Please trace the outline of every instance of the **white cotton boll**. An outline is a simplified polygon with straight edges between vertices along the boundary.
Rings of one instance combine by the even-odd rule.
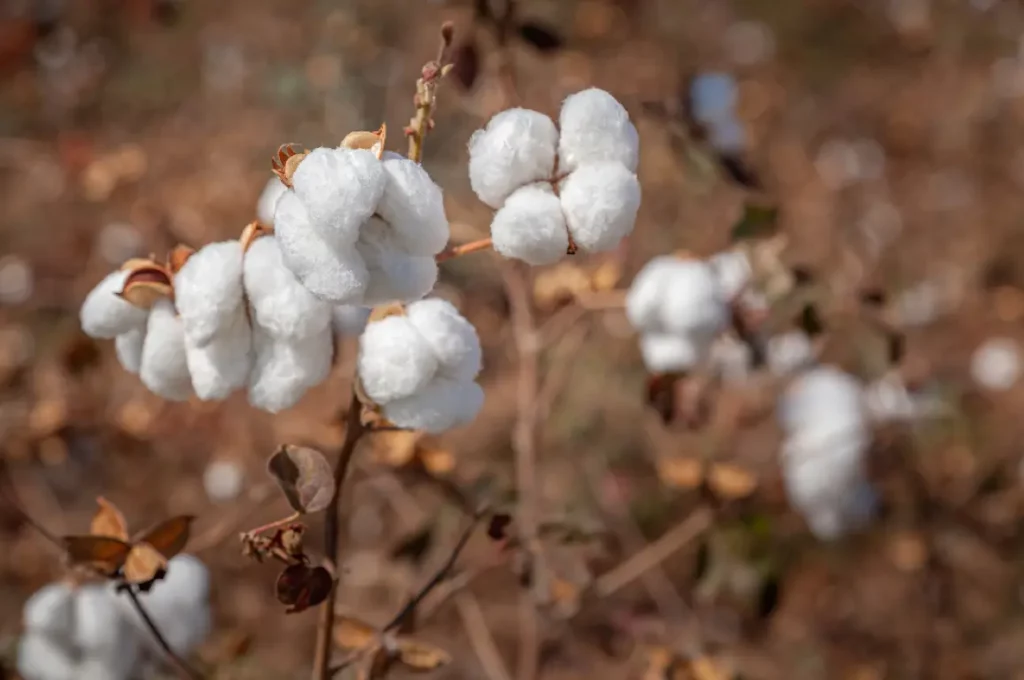
[[[392,316],[369,323],[361,338],[357,369],[364,391],[374,402],[381,404],[412,395],[423,389],[439,369],[439,363],[429,344],[405,316]]]
[[[78,591],[76,601],[76,619],[75,644],[85,656],[80,671],[83,678],[102,670],[108,672],[109,679],[128,677],[138,657],[139,649],[139,640],[136,633],[125,619],[117,601],[118,595],[105,586],[94,584],[81,587]],[[105,677],[101,675],[91,675],[96,678]]]
[[[514,191],[494,216],[491,225],[491,232],[494,250],[506,257],[519,259],[533,266],[552,264],[565,256],[568,249],[568,231],[560,200],[548,184],[533,184]]]
[[[811,432],[827,437],[843,431],[862,432],[866,428],[866,414],[863,399],[863,388],[856,378],[832,366],[820,366],[809,370],[795,378],[789,385],[779,401],[778,414],[780,423],[786,433]]]
[[[334,250],[342,250],[352,245],[357,239],[360,227],[374,212],[383,194],[386,180],[383,166],[373,153],[365,149],[329,148],[317,148],[310,152],[299,165],[292,178],[294,193],[305,206],[309,216],[311,228]]]
[[[243,256],[241,243],[236,240],[207,244],[192,255],[174,277],[175,304],[187,335],[193,344],[200,347],[212,341],[215,335],[228,325],[233,323],[235,315],[242,307],[243,297]]]
[[[495,115],[484,129],[475,131],[469,142],[469,174],[472,188],[482,202],[497,210],[512,192],[527,184],[550,178],[554,170],[559,133],[553,121],[539,112],[515,107]]]
[[[805,332],[794,330],[771,337],[768,341],[766,347],[766,362],[770,371],[776,375],[783,376],[794,372],[814,362],[816,357],[811,339]]]
[[[449,226],[445,211],[441,189],[419,164],[404,157],[386,159],[383,164],[386,175],[385,189],[376,210],[377,214],[393,228],[397,244],[406,254],[418,256],[432,256],[444,249],[449,239]]]
[[[40,634],[30,632],[19,639],[17,658],[17,669],[20,676],[26,680],[79,680],[78,669],[70,650]]]
[[[148,593],[140,593],[139,598],[173,650],[179,655],[188,656],[208,635],[211,625],[209,598],[210,578],[208,569],[199,559],[184,553],[169,560],[166,577],[155,583]],[[143,632],[155,653],[160,654],[159,650],[138,614],[125,597],[119,603],[126,618],[133,623],[138,630]]]
[[[121,366],[128,372],[132,374],[138,374],[141,364],[145,335],[145,328],[140,328],[118,335],[115,339],[115,345],[116,355]]]
[[[272,413],[276,413],[295,405],[308,389],[324,381],[329,374],[333,355],[333,336],[329,327],[305,339],[274,339],[257,327],[253,333],[255,361],[249,380],[248,397],[251,405]]]
[[[635,276],[626,297],[625,304],[627,319],[633,328],[640,331],[657,331],[661,329],[661,311],[664,293],[671,278],[671,271],[681,260],[671,256],[658,256],[649,261]]]
[[[732,117],[738,96],[738,89],[734,78],[730,74],[715,72],[710,72],[699,75],[693,79],[690,88],[690,99],[692,110],[692,114],[697,121],[707,124],[720,119]]]
[[[58,582],[47,585],[34,593],[25,603],[23,609],[23,624],[25,629],[54,639],[70,641],[74,630],[74,607],[75,591],[67,584]]]
[[[334,331],[337,335],[355,337],[361,334],[365,328],[372,310],[366,307],[347,305],[337,305],[332,308],[332,323]]]
[[[636,172],[639,155],[639,135],[626,110],[619,101],[606,91],[596,88],[590,88],[567,97],[562,106],[559,123],[561,131],[559,142],[559,173],[571,172],[584,164],[606,161],[619,162],[632,172]]]
[[[257,201],[256,215],[259,222],[267,226],[273,226],[276,204],[282,195],[288,191],[288,187],[275,175],[268,180]]]
[[[386,403],[383,408],[384,416],[399,427],[424,431],[430,433],[438,433],[471,422],[481,410],[484,399],[484,392],[477,383],[469,381],[458,381],[442,377],[437,377],[421,390],[411,396]]]
[[[723,295],[714,271],[706,262],[695,260],[679,260],[668,270],[667,281],[663,290],[660,312],[660,324],[663,329],[671,333],[688,336],[701,343],[709,343],[727,326],[730,316],[728,304]]]
[[[245,310],[240,308],[234,315],[230,325],[223,327],[211,341],[202,346],[195,345],[187,335],[185,341],[187,363],[194,391],[201,400],[223,400],[235,390],[246,385],[253,362],[252,333]]]
[[[133,668],[125,665],[125,657],[121,656],[115,652],[96,657],[88,656],[80,661],[77,670],[76,680],[128,680],[131,676]]]
[[[708,263],[712,268],[719,282],[720,288],[727,299],[732,300],[742,292],[751,281],[753,272],[750,260],[747,254],[739,250],[732,250],[719,253],[709,258]]]
[[[435,298],[410,304],[406,310],[408,320],[424,339],[440,363],[439,374],[461,381],[472,381],[479,373],[482,366],[482,352],[478,335],[471,323],[459,314],[458,310],[448,301]]]
[[[341,254],[332,250],[311,228],[308,214],[301,201],[294,192],[287,192],[278,202],[275,217],[275,235],[282,253],[284,263],[306,289],[322,300],[342,304],[360,303],[370,276],[362,259],[354,251]]]
[[[398,247],[396,234],[390,225],[377,217],[372,217],[363,227],[355,247],[365,263],[369,274],[369,281],[362,300],[362,305],[371,306],[393,301],[409,301],[421,299],[433,289],[437,279],[438,269],[435,259],[431,256],[411,256],[404,253]]]
[[[166,399],[174,401],[185,401],[191,396],[192,390],[186,355],[184,330],[181,321],[177,316],[173,304],[168,300],[158,300],[150,311],[139,374],[143,384],[154,393]]]
[[[134,306],[119,296],[122,291],[129,272],[125,271],[115,271],[105,277],[87,296],[80,311],[80,319],[83,330],[87,335],[95,338],[110,339],[146,324],[147,310]]]
[[[978,384],[987,389],[995,391],[1004,391],[1012,388],[1019,378],[1021,370],[1021,355],[1019,345],[1013,339],[1004,337],[994,337],[987,340],[976,349],[971,358],[970,371],[973,378]]]
[[[636,176],[620,163],[612,162],[601,162],[582,166],[570,174],[561,184],[561,201],[568,228],[576,244],[585,252],[598,252],[612,250],[633,230],[641,199],[641,189]]]
[[[279,338],[304,338],[323,331],[331,321],[331,306],[306,289],[290,270],[285,265],[278,239],[272,236],[263,236],[253,241],[245,255],[243,273],[245,290],[252,309],[254,322],[272,335]]]
[[[705,349],[688,338],[656,333],[641,335],[640,342],[640,348],[645,367],[652,373],[666,373],[691,369],[700,361]]]

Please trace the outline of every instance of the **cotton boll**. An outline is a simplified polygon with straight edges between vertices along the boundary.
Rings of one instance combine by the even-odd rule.
[[[491,225],[493,248],[505,257],[516,258],[535,266],[554,263],[566,255],[568,248],[568,232],[560,201],[548,184],[534,184],[519,189],[513,192],[494,216]]]
[[[812,363],[815,359],[815,354],[811,339],[807,334],[801,331],[790,331],[770,338],[767,343],[766,350],[766,356],[767,364],[772,373],[779,376],[787,375]]]
[[[287,192],[288,188],[277,176],[273,176],[268,181],[258,199],[256,211],[258,221],[263,224],[269,226],[273,226],[275,209],[277,202],[283,194]]]
[[[374,212],[383,194],[386,181],[384,169],[380,161],[369,150],[340,148],[317,148],[310,152],[299,165],[292,178],[294,192],[308,211],[310,227],[335,251],[343,250],[351,246],[357,239],[360,227]]]
[[[130,629],[116,600],[118,595],[102,585],[85,585],[78,590],[76,601],[76,619],[75,644],[85,657],[80,668],[81,678],[90,677],[90,673],[108,672],[107,679],[127,678],[131,673],[139,654],[139,641],[136,631]],[[102,674],[93,674],[94,679],[104,678]]]
[[[181,321],[177,316],[172,303],[168,300],[159,300],[150,311],[139,374],[143,384],[154,393],[166,399],[174,401],[184,401],[190,397],[192,390],[186,355],[184,330]]]
[[[582,166],[570,174],[561,184],[561,201],[569,231],[577,245],[585,252],[597,252],[611,250],[633,230],[640,204],[641,196],[640,186],[636,176],[620,163],[612,162],[602,162]]]
[[[337,305],[332,308],[332,324],[335,333],[342,336],[357,336],[362,333],[367,323],[372,310],[366,307],[346,305]]]
[[[447,377],[462,381],[471,381],[479,374],[482,364],[482,352],[478,335],[474,327],[458,311],[450,302],[435,298],[417,302],[407,307],[407,318],[424,339],[440,363],[440,372]]]
[[[363,259],[369,273],[369,282],[363,296],[362,304],[368,306],[394,301],[408,301],[421,299],[433,289],[437,279],[437,264],[433,257],[409,256],[398,248],[396,234],[389,224],[374,216],[362,228],[356,250]]]
[[[148,593],[140,593],[139,598],[163,634],[168,643],[177,654],[187,656],[207,637],[210,627],[209,586],[210,582],[209,571],[199,559],[185,553],[169,560],[166,577],[155,583]],[[144,632],[155,653],[161,653],[146,629],[142,620],[125,597],[119,601],[125,617],[134,624],[137,629]]]
[[[129,272],[125,271],[115,271],[105,277],[87,296],[80,311],[80,319],[83,330],[87,335],[96,338],[109,339],[146,325],[147,310],[134,306],[119,296],[122,291]]]
[[[243,309],[239,309],[234,315],[231,324],[225,327],[208,343],[202,346],[195,345],[187,335],[185,339],[187,364],[195,393],[202,400],[223,400],[233,391],[246,385],[253,362],[252,341],[252,334],[248,319]]]
[[[26,630],[58,640],[70,641],[74,630],[74,602],[75,594],[71,587],[64,583],[52,583],[35,592],[26,602],[23,609],[23,625]]]
[[[174,277],[175,304],[187,335],[194,345],[201,347],[213,340],[214,336],[233,321],[238,310],[242,308],[243,294],[243,256],[241,244],[237,241],[228,241],[206,245],[191,256]]]
[[[810,433],[825,438],[846,432],[861,432],[865,430],[866,416],[863,400],[863,390],[861,384],[852,376],[834,367],[822,366],[808,370],[792,381],[780,399],[778,411],[779,420],[785,432],[792,434],[797,432]]]
[[[245,254],[243,279],[246,293],[252,308],[254,321],[270,334],[279,338],[304,338],[323,331],[331,321],[331,306],[306,289],[290,270],[285,266],[279,242],[273,235],[255,239]]]
[[[652,259],[641,269],[635,277],[626,296],[625,304],[627,319],[633,328],[640,331],[657,331],[661,329],[661,316],[662,298],[671,278],[671,271],[680,260],[670,256],[660,256]]]
[[[424,388],[411,396],[386,403],[383,408],[384,416],[399,427],[424,431],[430,433],[438,433],[471,422],[482,408],[484,397],[483,391],[477,383],[469,381],[458,381],[438,376]]]
[[[274,339],[257,326],[253,333],[255,361],[249,380],[248,397],[251,405],[272,413],[276,413],[295,405],[307,390],[325,380],[329,374],[333,355],[333,337],[329,327],[305,339]]]
[[[695,260],[679,260],[669,269],[660,307],[660,327],[671,333],[688,336],[696,341],[710,343],[728,324],[730,312],[713,270],[707,263]]]
[[[131,666],[125,666],[124,658],[115,653],[108,653],[98,657],[89,656],[80,661],[77,668],[76,680],[128,680],[131,676],[132,670]]]
[[[145,338],[145,328],[138,328],[116,336],[115,341],[116,355],[121,366],[128,372],[132,374],[138,374],[141,364],[143,347]]]
[[[497,210],[513,191],[527,184],[550,178],[554,170],[559,133],[553,121],[548,117],[538,112],[521,108],[514,108],[502,112],[493,117],[484,129],[475,132],[469,140],[469,175],[472,189],[485,204]]]
[[[17,658],[17,671],[24,680],[80,680],[77,665],[68,649],[40,634],[30,632],[19,639]]]
[[[632,172],[636,172],[639,153],[639,135],[625,108],[609,93],[601,89],[591,88],[569,96],[563,103],[560,116],[559,163],[559,172],[571,172],[584,164],[606,161],[613,161],[623,165]]]
[[[320,299],[340,304],[360,304],[369,279],[365,264],[355,252],[340,254],[331,250],[326,243],[311,229],[309,216],[304,206],[294,192],[287,192],[278,202],[275,217],[275,235],[282,253],[283,262],[307,290]]]
[[[663,334],[652,333],[643,335],[640,339],[640,348],[644,364],[648,371],[655,374],[689,370],[695,366],[701,359],[703,349],[686,337],[681,337]]]
[[[386,160],[383,164],[386,176],[385,190],[375,212],[394,229],[397,244],[407,255],[432,256],[443,250],[449,239],[449,226],[445,212],[441,189],[433,181],[419,163],[400,157]]]
[[[399,398],[411,396],[424,388],[438,370],[439,362],[425,339],[416,329],[407,317],[393,316],[369,323],[361,338],[357,369],[363,388],[368,396],[379,405]]]
[[[725,297],[730,300],[735,299],[746,287],[750,282],[753,276],[752,265],[747,254],[739,250],[731,250],[719,253],[709,258],[708,263],[712,268],[718,280],[721,289]]]

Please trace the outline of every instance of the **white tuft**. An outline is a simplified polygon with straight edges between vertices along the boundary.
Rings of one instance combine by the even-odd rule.
[[[620,163],[612,162],[602,162],[582,166],[570,174],[561,184],[561,201],[569,231],[577,245],[585,252],[597,252],[610,250],[616,247],[622,239],[632,232],[641,201],[641,190],[636,176]]]
[[[70,641],[74,631],[74,592],[68,584],[58,582],[45,586],[33,594],[25,603],[23,610],[23,625],[26,630],[38,633],[54,639]]]
[[[115,348],[117,357],[122,367],[131,374],[139,374],[145,337],[145,328],[141,327],[119,335],[115,339]]]
[[[568,232],[560,201],[548,184],[533,184],[514,191],[494,216],[491,226],[491,231],[494,249],[505,257],[516,258],[534,266],[554,263],[566,255],[568,247]]]
[[[409,305],[407,309],[407,317],[410,323],[422,336],[440,363],[439,374],[460,381],[472,381],[480,372],[482,364],[482,352],[478,335],[475,329],[458,311],[450,302],[441,299],[433,298]]]
[[[778,376],[784,376],[811,365],[816,359],[815,351],[811,339],[804,331],[794,330],[771,337],[768,341],[766,347],[766,362],[770,371]]]
[[[306,289],[285,265],[277,237],[263,236],[252,243],[245,255],[244,268],[244,281],[246,293],[252,308],[254,322],[273,336],[279,338],[304,338],[323,331],[330,322],[331,306]]]
[[[439,433],[448,429],[469,423],[476,417],[482,407],[484,399],[483,391],[476,382],[457,381],[442,377],[437,377],[421,390],[411,396],[386,403],[382,409],[386,418],[400,427],[425,431],[429,433]]]
[[[382,163],[369,150],[340,148],[334,149],[320,147],[313,150],[300,163],[292,178],[294,192],[308,211],[309,225],[323,241],[336,251],[341,251],[351,246],[357,239],[360,226],[373,214],[383,194],[386,180]]]
[[[18,641],[17,667],[18,673],[26,680],[80,680],[79,670],[70,650],[40,634],[29,632]]]
[[[244,488],[245,474],[244,469],[237,460],[214,460],[209,463],[203,472],[203,486],[208,498],[215,503],[229,502],[239,497]]]
[[[368,324],[361,338],[358,362],[358,374],[367,395],[378,404],[413,395],[424,388],[438,369],[438,360],[423,337],[405,316],[392,316]]]
[[[625,302],[627,318],[633,328],[639,331],[663,331],[661,322],[663,297],[671,278],[671,272],[680,259],[670,256],[660,256],[652,259],[637,273],[628,291]]]
[[[734,299],[744,291],[752,280],[753,272],[749,257],[746,253],[740,250],[727,250],[710,257],[708,263],[713,269],[725,297],[730,300]]]
[[[105,277],[87,296],[80,311],[80,320],[84,332],[91,337],[109,339],[146,325],[147,310],[132,305],[119,296],[122,291],[129,272],[125,271],[115,271]]]
[[[671,333],[687,335],[700,342],[709,342],[725,328],[729,319],[729,309],[713,270],[704,262],[696,260],[680,260],[668,269],[667,282],[663,290],[659,324],[662,329]]]
[[[273,226],[276,204],[282,195],[288,191],[288,187],[276,176],[272,176],[268,181],[260,195],[257,202],[256,213],[258,221],[267,226]]]
[[[341,336],[357,336],[361,334],[365,328],[372,310],[366,307],[347,305],[337,305],[332,308],[332,324],[335,333]]]
[[[432,256],[443,250],[449,239],[449,225],[445,213],[442,192],[420,165],[408,159],[399,157],[386,160],[383,164],[386,175],[385,191],[375,212],[394,229],[396,243],[407,255]]]
[[[278,241],[286,267],[296,276],[304,287],[320,299],[340,304],[355,304],[360,302],[369,280],[369,275],[361,258],[353,252],[336,253],[311,229],[309,216],[304,206],[294,192],[287,192],[278,202],[275,217],[275,236]]]
[[[597,162],[610,161],[620,163],[632,172],[636,172],[639,155],[639,136],[625,108],[609,93],[601,89],[591,88],[569,96],[564,102],[560,114],[559,173],[571,172],[583,165]]]
[[[538,112],[516,107],[495,115],[484,129],[475,131],[469,142],[469,174],[472,189],[485,204],[497,209],[513,191],[529,183],[550,179],[554,171],[559,134],[553,120]]]
[[[333,355],[333,337],[329,328],[304,339],[277,340],[257,328],[253,334],[255,361],[249,380],[248,397],[251,405],[274,414],[295,405],[308,389],[324,381],[329,374]]]
[[[188,337],[195,346],[201,347],[212,341],[216,334],[234,321],[235,314],[242,308],[243,294],[242,271],[242,247],[238,241],[225,241],[204,246],[192,255],[174,277],[175,304]]]
[[[1021,371],[1021,355],[1018,343],[1014,339],[1003,337],[995,337],[988,339],[976,349],[971,358],[970,371],[973,378],[980,386],[993,391],[1004,391],[1012,388],[1019,378]]]
[[[700,347],[688,338],[656,333],[641,335],[640,342],[640,348],[645,367],[652,373],[665,373],[688,370],[694,367],[701,359],[706,348]]]
[[[369,273],[369,282],[361,301],[363,305],[371,306],[392,301],[410,301],[420,299],[432,290],[437,279],[437,265],[433,256],[411,256],[404,253],[398,247],[396,234],[390,225],[377,217],[372,217],[362,228],[356,250],[363,259]]]
[[[223,400],[233,391],[246,385],[253,362],[252,333],[245,310],[240,308],[234,315],[229,325],[223,326],[210,342],[202,346],[196,346],[187,335],[185,340],[187,364],[195,393],[202,400]]]
[[[184,401],[190,397],[192,390],[186,355],[184,329],[181,321],[177,316],[172,303],[168,300],[159,300],[153,306],[149,316],[139,375],[143,383],[154,393],[166,399],[174,401]]]

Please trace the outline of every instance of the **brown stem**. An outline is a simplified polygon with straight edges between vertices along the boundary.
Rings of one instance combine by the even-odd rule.
[[[455,246],[450,246],[434,257],[437,262],[441,262],[471,253],[489,249],[494,245],[490,237]]]
[[[345,438],[334,469],[334,496],[325,511],[324,534],[324,554],[331,567],[335,576],[331,594],[321,606],[318,627],[312,680],[326,680],[330,677],[329,660],[332,647],[335,601],[336,597],[339,550],[339,508],[344,480],[358,442],[366,431],[361,419],[362,404],[354,391],[348,414]]]
[[[127,594],[133,606],[157,643],[180,675],[188,680],[202,680],[203,676],[175,653],[143,605],[136,592],[126,583],[119,589]]]

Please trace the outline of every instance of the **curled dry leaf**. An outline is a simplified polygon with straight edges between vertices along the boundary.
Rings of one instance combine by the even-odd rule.
[[[102,497],[98,497],[97,502],[99,509],[93,517],[90,527],[90,535],[95,536],[115,538],[125,542],[129,541],[128,526],[123,514],[114,504]]]
[[[171,275],[168,269],[150,260],[130,260],[122,269],[128,268],[129,273],[122,290],[119,294],[123,299],[137,307],[148,309],[159,299],[170,297],[173,293],[173,287]]]
[[[113,577],[121,570],[131,550],[131,545],[119,539],[103,536],[67,536],[61,539],[70,564],[87,567],[98,572],[107,577]]]
[[[330,502],[334,493],[333,473],[330,465],[322,453],[311,448],[291,445],[284,445],[268,461],[268,470],[278,483],[292,508],[298,513],[313,513],[325,509]]]
[[[335,618],[334,633],[334,639],[336,644],[343,649],[350,650],[360,650],[367,649],[378,640],[378,632],[376,628],[368,623],[353,617],[339,616]]]
[[[333,580],[327,569],[321,566],[311,567],[304,564],[296,564],[288,567],[279,575],[276,585],[276,597],[280,603],[287,605],[286,613],[297,613],[323,602],[330,596],[333,586]]]

